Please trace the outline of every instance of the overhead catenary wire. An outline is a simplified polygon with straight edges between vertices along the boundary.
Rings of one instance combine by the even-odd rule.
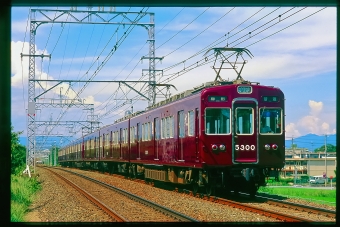
[[[201,60],[190,65],[191,68],[190,69],[188,66],[186,70],[182,70],[171,74],[173,78],[169,77],[165,80],[162,82],[167,82],[176,78],[188,71],[206,64],[206,60],[202,59]],[[234,45],[234,47],[252,38],[266,30],[270,27],[271,27],[277,24],[278,23],[280,23],[280,21],[279,21],[275,23],[253,35],[242,41]],[[266,37],[269,37],[280,32],[293,25],[293,24],[291,25],[286,27]],[[281,18],[281,22],[282,21],[297,13],[298,12],[295,12],[285,18]],[[246,46],[245,48],[246,48],[258,42],[258,41],[256,42]],[[322,10],[318,10],[318,11],[312,14],[313,15]],[[306,17],[300,20],[301,21],[309,17],[309,16]],[[304,8],[298,11],[299,12],[306,8]],[[212,61],[212,60],[208,62],[209,63],[213,62]],[[261,41],[265,39],[264,37]],[[198,64],[199,62],[203,62],[199,64]],[[234,43],[234,40],[233,42],[230,43]],[[177,77],[176,75],[177,73]]]
[[[258,13],[262,10],[264,9],[262,8],[252,15],[247,19],[241,23],[241,24],[245,23],[248,19],[252,17]],[[186,69],[181,71],[183,74],[193,69],[187,68]],[[204,50],[199,51],[199,53],[203,53],[204,52],[210,47],[212,46],[209,46],[203,49]],[[274,10],[265,16],[260,19],[262,19],[269,15],[277,10],[276,8],[275,10]],[[168,78],[162,81],[163,83],[165,82],[169,82],[171,78]],[[183,61],[178,63],[175,65],[179,65],[186,61]],[[244,30],[243,28],[242,30],[234,34],[235,35]],[[239,24],[238,26],[237,26],[233,29],[231,30],[236,30],[234,29],[240,26]],[[211,62],[212,61],[204,63],[202,64],[207,64]],[[180,74],[174,73],[174,75],[178,74],[177,78],[179,75]],[[205,62],[205,59],[200,60]],[[258,19],[257,21],[253,23],[253,24],[259,21]],[[199,55],[197,54],[193,55],[195,56]],[[166,71],[166,69],[162,70],[165,71]],[[196,64],[199,62],[194,63]],[[247,27],[249,27],[248,25]]]
[[[235,8],[233,8],[219,18],[205,29],[188,41],[184,44],[167,55],[165,57],[171,54],[177,50],[182,47],[196,38],[211,27],[212,26],[222,19],[224,17],[231,11]],[[198,18],[207,10],[209,9],[207,9],[199,15],[193,20],[188,24],[181,29],[180,31],[182,31],[192,23]],[[172,38],[168,39],[166,42],[161,45],[161,46],[177,35],[180,33],[178,32],[173,36],[172,37]],[[141,80],[147,75],[147,74],[143,76],[139,79]],[[164,28],[163,26],[162,30]],[[180,11],[181,12],[183,9]],[[179,13],[176,15],[177,16]]]
[[[98,68],[103,66],[109,58],[116,50],[119,47],[129,34],[136,25],[133,24],[128,27],[128,32],[124,32],[123,36],[118,40],[116,44],[116,48],[112,49],[108,56],[106,57],[100,66],[99,65],[97,69],[95,72],[88,80],[89,81],[93,79],[97,74],[100,70]],[[57,121],[56,119],[57,124],[65,114],[69,108],[71,106],[68,106],[66,110],[63,111],[63,113],[59,115]],[[88,82],[87,82],[77,94],[78,97],[84,90],[88,84]],[[55,126],[51,128],[47,134],[48,136],[54,128]],[[139,20],[139,16],[138,15],[134,21],[136,21],[135,22]]]
[[[246,38],[248,36],[245,35],[242,37]],[[238,40],[241,42],[242,40],[243,39]],[[182,62],[178,63],[181,64],[181,63]],[[184,74],[183,72],[182,76]],[[275,34],[270,34],[273,35]],[[261,41],[256,41],[259,42]],[[246,40],[248,40],[247,38]],[[175,79],[174,77],[173,79]],[[279,32],[279,31],[278,30],[278,32]],[[253,36],[252,37],[253,39]],[[226,40],[226,39],[225,38],[225,40]],[[195,64],[196,64],[196,63],[195,62]],[[188,66],[187,65],[187,67],[188,67]]]

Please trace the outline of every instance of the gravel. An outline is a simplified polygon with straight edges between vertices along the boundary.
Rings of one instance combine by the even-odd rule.
[[[99,180],[137,195],[146,199],[182,213],[203,222],[280,222],[279,220],[254,213],[214,203],[187,195],[161,189],[144,184],[121,178],[93,172],[72,169],[72,171],[77,172],[95,179]],[[37,172],[40,176],[39,179],[42,183],[43,189],[38,195],[31,207],[26,219],[27,222],[84,222],[112,222],[112,219],[98,208],[90,203],[77,192],[73,190],[66,189],[65,183],[58,181],[55,176],[45,169],[37,168]]]

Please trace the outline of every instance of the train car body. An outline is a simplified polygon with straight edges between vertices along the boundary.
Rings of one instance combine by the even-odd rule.
[[[217,74],[215,80],[173,96],[147,108],[146,110],[127,115],[113,123],[83,137],[62,149],[59,159],[60,165],[99,169],[105,171],[122,173],[132,177],[142,177],[148,180],[153,180],[192,186],[194,193],[203,187],[210,196],[217,187],[227,193],[231,191],[237,192],[244,191],[254,195],[260,186],[265,186],[265,179],[271,172],[278,173],[279,169],[283,168],[285,159],[284,134],[284,94],[280,89],[270,86],[264,86],[257,83],[246,81],[240,75],[245,63],[242,52],[251,56],[250,51],[244,48],[233,48],[224,47],[210,49],[215,52],[216,60],[221,56],[227,58],[221,61],[220,68],[213,66]],[[226,81],[221,78],[220,71],[224,63],[230,63],[232,67],[237,73],[236,80]],[[234,51],[237,60],[232,64],[222,51]],[[239,56],[244,60],[240,71],[235,67]]]
[[[147,110],[128,115],[112,124],[83,137],[62,149],[59,158],[59,163],[66,166],[79,166],[100,169],[104,171],[125,173],[133,177],[141,176],[147,179],[182,184],[192,184],[196,190],[200,187],[205,187],[208,193],[212,193],[214,188],[225,188],[225,190],[243,191],[247,189],[252,194],[261,186],[265,186],[265,177],[272,171],[276,171],[284,166],[284,95],[280,89],[251,83],[240,84],[228,82],[218,85],[205,84],[200,88],[190,90],[174,96],[153,106]]]

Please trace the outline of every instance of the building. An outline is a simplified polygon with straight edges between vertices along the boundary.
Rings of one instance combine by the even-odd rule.
[[[281,177],[293,176],[295,172],[295,167],[297,174],[306,174],[310,176],[323,175],[325,172],[327,175],[327,177],[335,177],[335,172],[337,164],[336,156],[336,152],[327,152],[327,157],[325,157],[325,152],[310,152],[306,149],[300,148],[296,148],[294,149],[286,149],[285,154],[285,164],[284,168],[280,172]]]

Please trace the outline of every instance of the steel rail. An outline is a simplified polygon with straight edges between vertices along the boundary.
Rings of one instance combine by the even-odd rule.
[[[244,204],[229,200],[214,196],[208,196],[202,193],[197,193],[195,196],[192,191],[184,189],[183,188],[183,193],[188,194],[195,197],[212,202],[230,206],[235,208],[242,209],[242,210],[261,214],[261,215],[274,218],[278,220],[281,220],[285,222],[313,222],[312,220],[298,217],[296,216],[285,214],[273,211],[255,207],[253,206]],[[140,183],[143,183],[141,182],[147,183],[145,181],[141,180],[133,180]],[[178,189],[179,188],[175,188],[175,192],[181,193]],[[148,183],[152,185],[153,185],[153,182]],[[116,175],[117,177],[122,176],[120,175]]]
[[[182,221],[199,222],[199,220],[190,217],[186,215],[163,206],[138,196],[130,193],[122,189],[117,188],[113,186],[97,180],[84,175],[67,170],[63,169],[59,169],[68,172],[88,180],[108,188],[125,196],[132,200],[136,201],[146,206],[148,206],[154,209],[163,213],[167,214],[177,220]]]
[[[271,217],[287,222],[315,222],[312,220],[303,218],[291,215],[278,213],[279,212],[272,211],[265,209],[259,208],[249,205],[244,204],[214,196],[207,196],[202,193],[194,195],[191,190],[183,190],[183,193],[188,194],[192,196],[213,202],[223,204],[244,210],[255,212],[261,214],[265,216]],[[289,202],[277,200],[270,198],[263,197],[259,196],[255,196],[258,198],[265,199],[268,204],[299,210],[310,213],[321,214],[327,217],[334,218],[336,217],[336,211],[313,207],[300,204],[296,204]],[[248,194],[244,193],[239,193],[245,195],[250,196]],[[179,192],[177,188],[174,191]]]
[[[267,198],[262,196],[258,196],[256,197],[262,199],[266,199],[266,201],[265,202],[271,205],[273,205],[281,207],[290,208],[316,214],[323,215],[327,217],[334,218],[336,218],[336,211],[324,209],[324,208],[313,207],[306,205],[300,204],[296,204],[291,202],[283,201],[271,198]]]
[[[314,222],[311,220],[307,219],[290,215],[286,214],[284,214],[269,210],[252,206],[251,205],[243,204],[238,202],[225,199],[217,197],[212,197],[204,196],[203,200],[207,200],[212,202],[226,205],[240,209],[251,212],[260,214],[264,216],[270,217],[287,222]]]
[[[128,219],[127,219],[116,213],[111,209],[107,206],[98,200],[89,193],[82,189],[78,186],[64,177],[52,170],[48,168],[44,168],[55,174],[58,177],[63,180],[68,184],[74,188],[88,199],[100,208],[111,217],[118,222],[128,222]]]

